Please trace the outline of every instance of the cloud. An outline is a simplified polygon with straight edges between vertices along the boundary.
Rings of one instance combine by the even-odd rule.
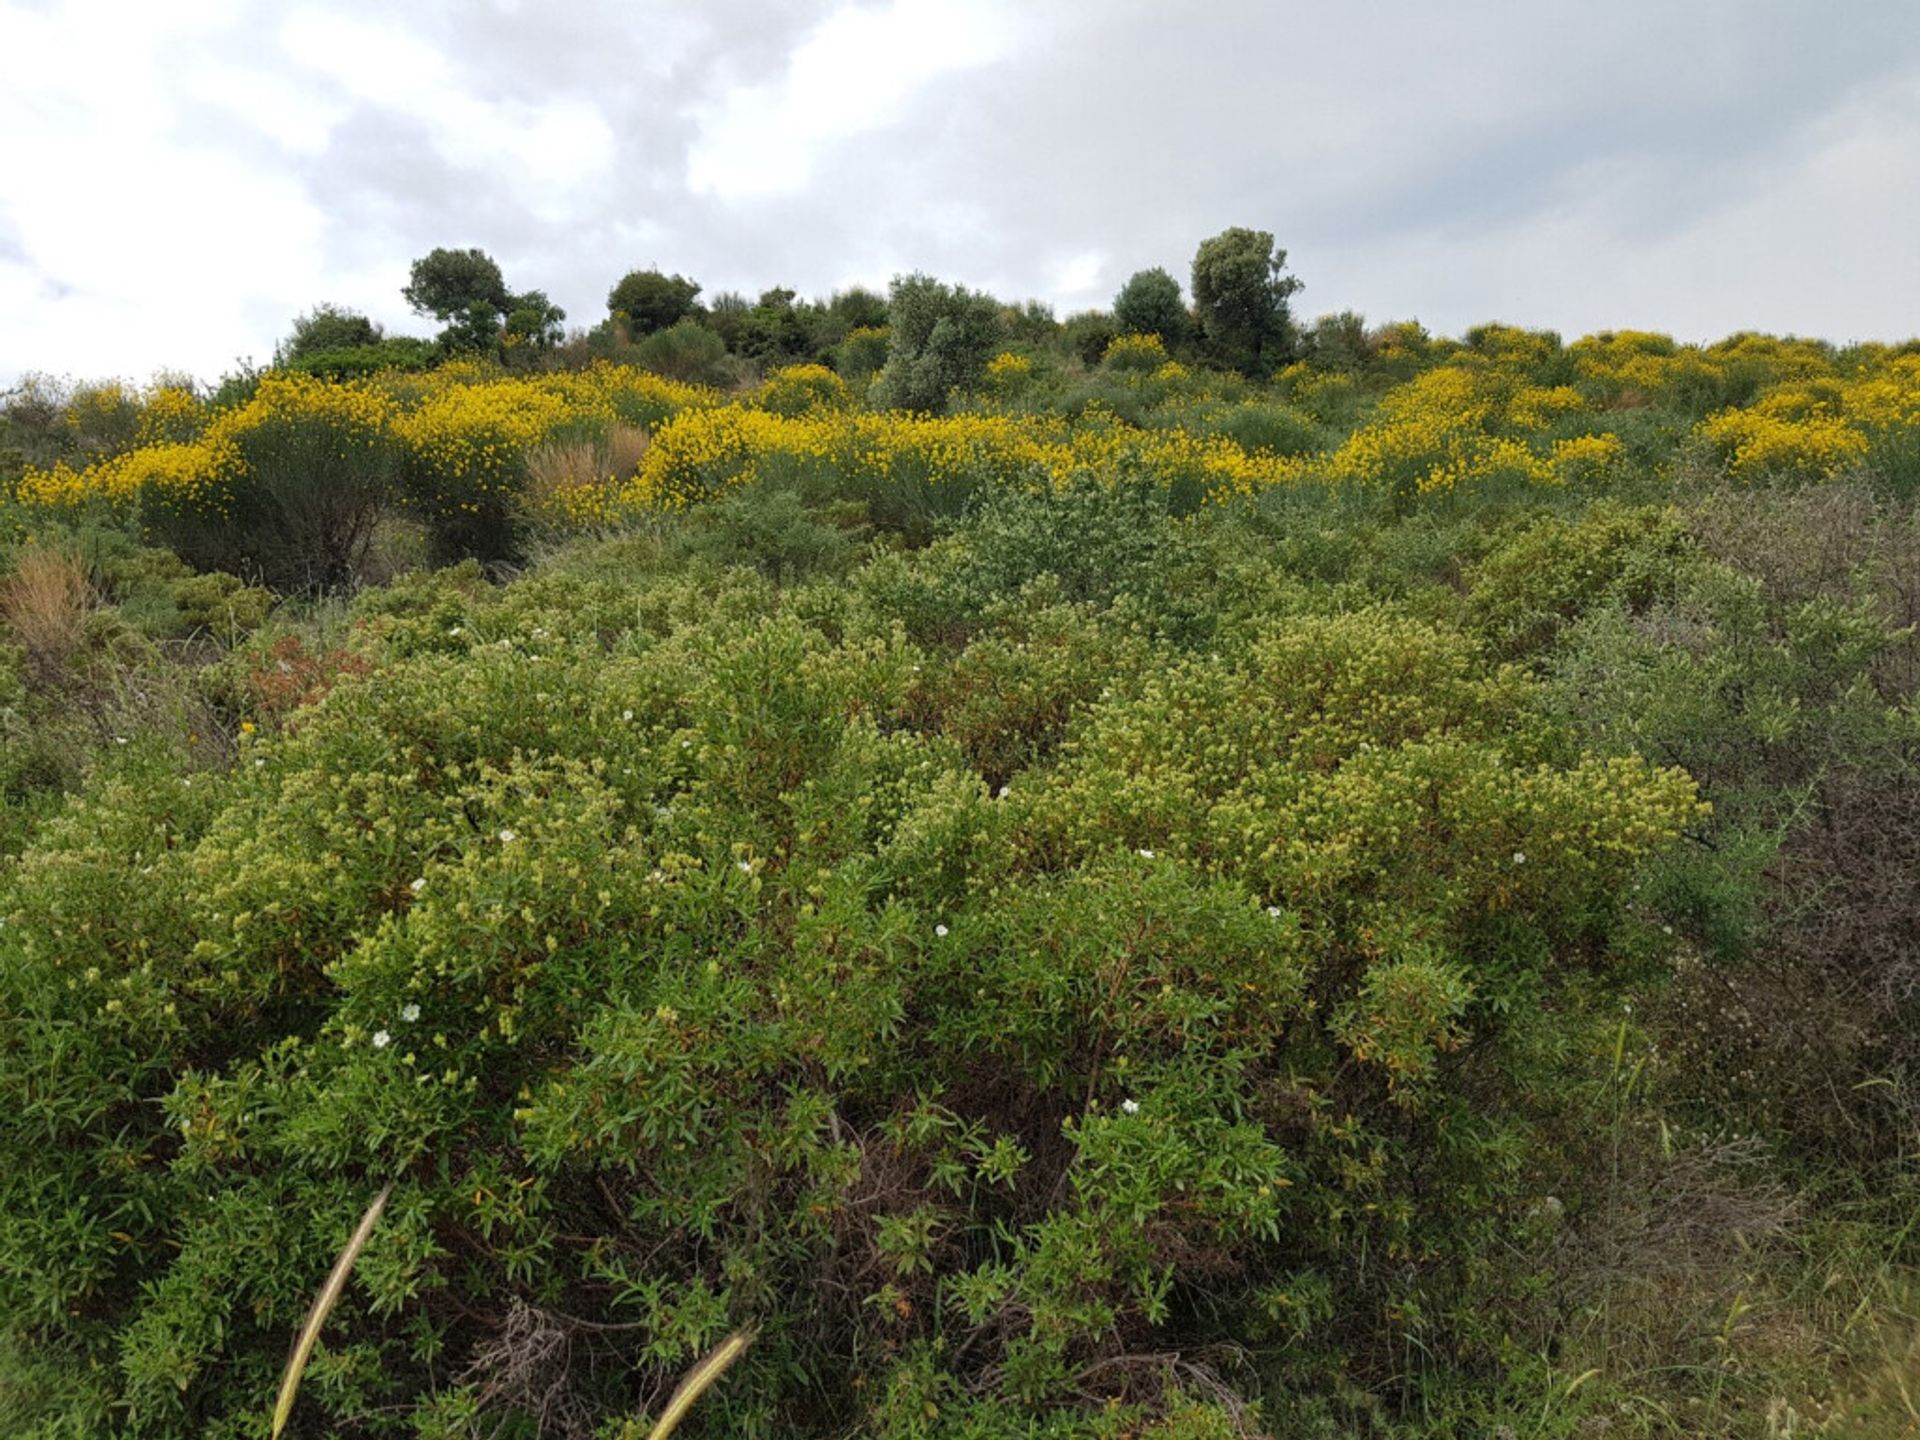
[[[832,13],[794,49],[783,74],[769,81],[731,86],[697,108],[701,128],[688,157],[688,186],[693,193],[729,199],[804,192],[822,151],[896,124],[911,101],[936,77],[990,63],[1017,48],[1021,13],[1006,5],[954,0],[896,0],[880,9],[843,8]]]
[[[750,295],[777,283],[815,294],[913,269],[1067,310],[1106,303],[1131,271],[1158,264],[1183,277],[1198,240],[1232,223],[1274,230],[1306,284],[1301,309],[1418,317],[1445,332],[1494,316],[1566,331],[1631,324],[1705,337],[1748,326],[1847,337],[1905,335],[1920,316],[1920,269],[1908,260],[1920,199],[1920,37],[1902,0],[1859,0],[1842,23],[1792,0],[1430,5],[1414,0],[1314,7],[1239,0],[1176,8],[1146,0],[797,0],[710,0],[697,7],[615,0],[268,3],[264,0],[14,2],[0,16],[0,380],[28,369],[142,375],[163,364],[214,375],[241,355],[266,356],[300,311],[330,300],[419,331],[398,296],[410,259],[437,245],[481,245],[517,287],[543,287],[582,324],[599,318],[608,286],[629,268],[656,263]]]

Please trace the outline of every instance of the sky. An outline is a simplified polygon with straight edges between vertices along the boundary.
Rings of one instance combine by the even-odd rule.
[[[1920,334],[1920,6],[1909,0],[1447,0],[1204,0],[409,0],[0,0],[0,384],[27,372],[143,380],[164,369],[209,377],[270,355],[297,315],[323,301],[363,311],[398,333],[431,333],[399,297],[412,259],[439,245],[488,250],[515,289],[544,288],[578,326],[604,318],[606,291],[626,270],[656,266],[751,296],[779,284],[812,296],[914,270],[1068,312],[1106,306],[1130,273],[1158,264],[1185,282],[1197,242],[1233,224],[1271,231],[1287,250],[1302,317],[1346,309],[1452,334],[1490,318],[1562,332],[1652,328],[1697,341],[1752,328],[1854,341]]]

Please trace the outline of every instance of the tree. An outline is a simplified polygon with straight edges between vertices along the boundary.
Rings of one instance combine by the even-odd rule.
[[[764,365],[777,366],[803,358],[809,353],[811,329],[809,315],[795,305],[796,292],[789,288],[777,287],[762,293],[755,305],[742,317],[735,348],[742,354]]]
[[[927,411],[943,408],[953,392],[977,387],[1000,336],[998,304],[993,298],[916,273],[894,279],[889,299],[889,352],[877,383],[880,401],[893,408]]]
[[[543,291],[533,290],[512,298],[504,320],[505,341],[510,345],[522,346],[535,351],[546,351],[563,338],[564,309],[552,303]]]
[[[417,313],[429,315],[445,323],[467,324],[477,305],[503,317],[513,300],[498,264],[480,249],[455,250],[438,248],[412,263],[409,283],[403,288],[402,295]]]
[[[294,321],[292,335],[278,348],[276,363],[286,365],[318,353],[361,348],[379,344],[383,338],[382,328],[363,314],[324,302]]]
[[[610,315],[617,318],[624,316],[630,339],[638,339],[673,325],[692,313],[702,286],[678,274],[670,276],[656,269],[630,271],[609,291],[607,303]]]
[[[1115,296],[1112,314],[1122,333],[1158,335],[1170,349],[1186,340],[1191,328],[1191,319],[1183,301],[1179,284],[1165,269],[1157,267],[1135,273]]]
[[[1275,245],[1273,234],[1234,226],[1200,243],[1193,262],[1192,285],[1195,309],[1203,334],[1222,360],[1253,375],[1268,372],[1292,359],[1297,348],[1287,299],[1302,286],[1297,278],[1283,274],[1287,253]]]

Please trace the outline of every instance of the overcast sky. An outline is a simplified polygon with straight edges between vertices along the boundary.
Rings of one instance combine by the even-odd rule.
[[[329,0],[323,4],[204,0],[0,0],[0,380],[28,370],[141,379],[166,366],[213,377],[243,355],[265,359],[297,313],[323,300],[364,310],[397,331],[429,332],[398,297],[411,259],[438,244],[488,249],[515,288],[545,288],[577,324],[601,319],[607,287],[626,270],[653,264],[750,295],[778,283],[812,295],[914,269],[1068,311],[1106,304],[1130,272],[1161,264],[1185,282],[1196,242],[1231,224],[1271,230],[1289,251],[1303,315],[1355,308],[1374,321],[1414,317],[1447,334],[1491,317],[1576,334],[1631,325],[1705,339],[1748,327],[1855,340],[1920,333],[1920,6],[1909,0],[1320,1],[1226,0],[698,0]]]

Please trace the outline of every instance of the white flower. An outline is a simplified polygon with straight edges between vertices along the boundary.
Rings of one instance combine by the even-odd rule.
[[[407,1023],[416,1023],[420,1019],[421,1007],[416,1003],[409,1003],[402,1008],[401,1015],[402,1020]]]
[[[742,874],[752,874],[752,865],[750,861],[743,860],[737,863],[737,867]]]
[[[503,829],[498,832],[498,838],[502,844],[507,844],[514,842],[517,838],[517,833],[511,829]]]
[[[1130,1098],[1122,1100],[1120,1108],[1123,1112],[1130,1115],[1138,1113],[1140,1109],[1138,1102]]]
[[[622,720],[630,722],[634,719],[634,713],[631,709],[623,710]]]
[[[255,758],[253,763],[256,768],[263,767],[266,762],[264,758]]]
[[[1520,851],[1515,851],[1512,858],[1514,864],[1518,865],[1524,863],[1526,859],[1524,852]]]
[[[129,742],[126,737],[117,735],[113,737],[115,743],[119,745],[125,745]]]
[[[1282,908],[1277,905],[1270,905],[1266,907],[1266,914],[1271,918],[1277,919],[1281,917],[1283,913]]]
[[[937,938],[945,938],[949,933],[949,927],[944,924],[936,924],[934,931]]]
[[[1151,860],[1155,857],[1155,853],[1152,849],[1142,848],[1138,850],[1139,857]]]
[[[691,740],[682,739],[680,746],[683,750],[690,749],[691,745]]]
[[[371,1038],[374,1048],[382,1049],[388,1046],[391,1041],[390,1033],[384,1029],[375,1032]]]
[[[458,625],[454,625],[447,630],[448,635],[457,637],[463,633],[463,627]]]
[[[1010,793],[1010,785],[1004,783],[998,792],[999,798],[1006,798]]]
[[[427,882],[424,877],[420,877],[411,882],[409,888],[413,894],[418,895],[423,892]]]

